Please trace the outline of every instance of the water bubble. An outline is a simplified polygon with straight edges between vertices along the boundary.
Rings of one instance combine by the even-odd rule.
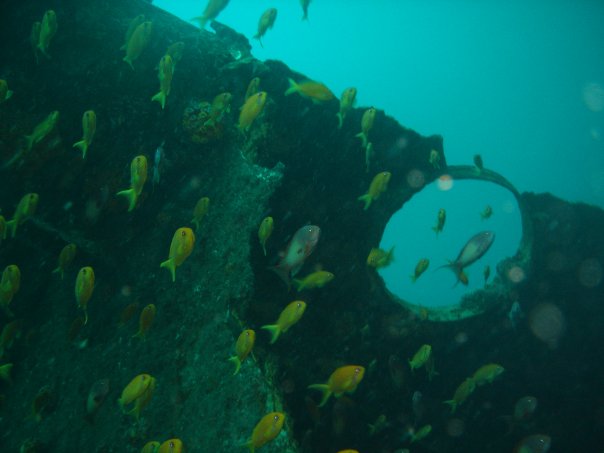
[[[462,436],[465,430],[465,423],[462,419],[458,418],[449,419],[446,425],[446,430],[447,434],[451,437],[457,438]]]
[[[407,175],[407,183],[411,188],[418,189],[424,186],[425,182],[425,177],[424,173],[416,169],[412,169]]]
[[[593,82],[585,85],[583,89],[583,100],[589,110],[596,112],[602,111],[604,108],[604,88],[600,84]]]
[[[440,190],[445,191],[452,189],[453,185],[453,178],[449,175],[445,174],[445,175],[440,176],[437,182],[437,185]]]
[[[508,199],[503,203],[501,208],[504,213],[510,214],[514,213],[516,209],[516,204],[514,200],[510,199]]]
[[[555,273],[562,272],[566,268],[567,264],[567,260],[565,255],[559,251],[550,252],[546,258],[546,268],[550,271]]]
[[[536,337],[548,345],[551,349],[555,349],[558,345],[559,340],[566,328],[566,323],[564,315],[560,309],[555,305],[551,303],[540,303],[531,312],[529,316],[529,322],[531,330]]]
[[[587,259],[580,264],[578,272],[578,276],[580,283],[584,286],[588,288],[593,288],[599,285],[602,280],[603,275],[603,271],[602,266],[598,260],[594,259]]]
[[[468,334],[462,330],[455,335],[454,340],[457,345],[461,345],[465,344],[468,340]]]
[[[525,273],[523,269],[518,266],[514,266],[509,269],[509,270],[507,274],[509,280],[514,283],[519,283],[525,279]]]

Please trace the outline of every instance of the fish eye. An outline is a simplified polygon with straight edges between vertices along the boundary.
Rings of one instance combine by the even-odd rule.
[[[186,236],[186,231],[182,231],[181,234],[182,237]]]
[[[356,374],[360,373],[360,368],[358,367],[354,369],[355,373]]]
[[[83,275],[87,274],[86,273],[86,269],[83,269],[82,272]]]
[[[279,420],[279,416],[277,415],[275,415],[274,418],[275,421],[278,421]]]
[[[170,441],[169,446],[170,448],[174,448],[175,446],[174,442],[172,441]]]

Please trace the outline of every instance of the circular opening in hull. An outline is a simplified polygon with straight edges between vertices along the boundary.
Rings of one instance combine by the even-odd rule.
[[[460,319],[481,313],[483,309],[476,302],[483,293],[518,283],[526,277],[521,267],[505,268],[497,265],[504,260],[515,255],[521,243],[523,233],[521,212],[515,194],[505,188],[489,182],[465,180],[448,180],[445,185],[442,178],[427,186],[406,203],[404,207],[393,215],[385,229],[380,246],[384,251],[394,247],[394,259],[390,265],[378,270],[388,290],[397,301],[417,312],[423,318],[443,321]],[[494,234],[494,238],[482,255],[479,244],[482,240],[480,234],[487,232]],[[419,275],[416,267],[422,258],[429,261],[428,267]],[[446,216],[439,232],[439,211]],[[447,266],[457,260],[468,264],[464,266]],[[472,304],[462,304],[464,300],[474,300]]]

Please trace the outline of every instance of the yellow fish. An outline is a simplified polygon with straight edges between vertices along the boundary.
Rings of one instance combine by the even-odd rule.
[[[455,414],[456,407],[460,405],[472,394],[476,387],[475,381],[471,378],[466,378],[457,388],[452,399],[443,402],[451,406],[451,412]]]
[[[0,245],[2,242],[2,240],[6,239],[7,233],[7,223],[5,219],[1,214],[0,217]]]
[[[2,79],[0,79],[0,103],[1,103],[7,100],[12,96],[13,92],[13,91],[9,90],[8,87],[6,80]]]
[[[267,330],[271,333],[271,339],[270,343],[272,344],[276,342],[282,332],[285,332],[300,320],[306,308],[306,303],[303,301],[293,301],[285,307],[285,308],[281,313],[275,325],[266,325],[261,327],[262,329]]]
[[[255,341],[255,330],[247,329],[242,332],[237,339],[235,348],[236,354],[228,359],[235,364],[235,369],[233,375],[235,375],[239,372],[241,365],[250,353],[252,351]]]
[[[207,5],[204,11],[201,16],[195,17],[190,20],[194,21],[198,21],[200,25],[200,28],[204,28],[207,22],[216,18],[219,14],[228,4],[229,0],[209,0]]]
[[[435,169],[440,169],[440,162],[441,158],[439,152],[433,149],[430,151],[429,158],[429,162],[433,167]]]
[[[311,99],[315,103],[325,102],[335,98],[334,94],[323,84],[318,82],[307,80],[298,84],[293,79],[289,78],[288,79],[290,86],[285,92],[285,96],[298,92],[301,96]]]
[[[77,275],[75,287],[75,294],[78,307],[84,311],[84,324],[86,324],[88,319],[87,308],[88,303],[92,295],[94,288],[95,277],[93,268],[88,266],[81,268]]]
[[[11,378],[10,374],[13,366],[13,363],[7,363],[0,366],[0,379],[5,381],[9,383],[10,385],[11,381]]]
[[[160,91],[151,98],[152,101],[156,101],[160,103],[162,109],[164,109],[167,97],[170,93],[172,80],[174,71],[174,64],[171,56],[166,54],[161,59],[159,65],[158,72],[158,76],[160,83]]]
[[[478,369],[474,374],[472,378],[477,386],[483,385],[487,383],[491,384],[494,380],[496,378],[506,370],[500,365],[495,363],[491,363],[483,366]]]
[[[285,414],[280,412],[271,412],[262,418],[255,427],[251,436],[251,437],[245,445],[249,448],[250,452],[254,453],[255,449],[263,446],[275,438],[280,432],[283,426],[285,419]]]
[[[332,394],[337,398],[341,396],[345,393],[353,393],[363,378],[364,376],[365,368],[358,365],[348,365],[336,369],[331,375],[327,383],[328,384],[315,384],[308,386],[308,388],[318,390],[323,392],[323,396],[319,407],[324,406],[327,402]]]
[[[193,218],[191,222],[195,225],[196,229],[195,231],[198,231],[202,221],[207,214],[209,210],[209,206],[210,200],[208,197],[203,197],[199,199],[194,208],[193,214]]]
[[[412,371],[425,365],[428,361],[430,359],[432,350],[430,345],[424,344],[419,349],[415,354],[412,359],[409,360],[409,364]]]
[[[362,117],[361,124],[361,132],[355,136],[361,138],[363,147],[367,147],[369,137],[369,133],[373,126],[376,114],[376,109],[372,107],[365,111]]]
[[[261,17],[259,21],[258,27],[258,31],[254,37],[254,39],[258,39],[259,42],[263,47],[261,39],[264,36],[268,29],[272,29],[277,16],[277,8],[270,8],[264,12]]]
[[[446,218],[446,210],[441,208],[438,212],[437,219],[437,224],[433,227],[432,228],[435,232],[438,237],[438,233],[442,232],[443,229],[445,224]]]
[[[6,225],[7,230],[10,229],[12,238],[16,237],[17,228],[34,215],[38,204],[39,198],[38,193],[28,193],[22,197],[17,207],[13,217]]]
[[[140,24],[141,25],[144,21],[145,23],[145,17],[143,14],[139,14],[141,15],[136,16],[130,23],[127,31],[125,36],[124,45],[119,49],[121,50],[125,50],[134,32]]]
[[[156,308],[154,304],[150,304],[145,306],[141,312],[139,319],[139,329],[137,333],[132,336],[137,338],[145,339],[147,333],[151,327],[153,323],[156,313]]]
[[[56,13],[52,10],[47,10],[44,14],[41,25],[37,49],[41,51],[46,57],[50,58],[50,55],[48,54],[48,50],[50,43],[56,32],[58,27],[57,22]]]
[[[257,93],[258,93],[259,89],[260,82],[260,78],[256,77],[249,82],[246,92],[245,97],[245,101],[246,101],[252,96]]]
[[[149,43],[152,30],[152,22],[146,21],[137,26],[131,36],[125,48],[126,55],[123,59],[123,61],[127,62],[134,71],[133,64],[140,56]]]
[[[344,450],[341,450],[337,452],[339,453],[359,453],[358,450],[348,449]]]
[[[10,348],[16,339],[20,337],[21,333],[21,326],[22,322],[20,320],[16,320],[9,323],[4,326],[0,335],[0,358],[2,358],[6,350]]]
[[[487,219],[491,217],[493,213],[492,207],[489,205],[487,205],[480,215],[483,220]]]
[[[58,111],[53,111],[40,123],[35,127],[33,133],[30,135],[25,137],[26,143],[26,147],[25,151],[28,152],[33,148],[33,146],[39,143],[47,137],[55,128],[58,122],[60,115]]]
[[[302,20],[308,20],[308,8],[311,1],[312,0],[300,0],[301,5],[303,10],[303,15]]]
[[[82,152],[82,156],[84,160],[87,153],[88,148],[92,142],[96,131],[96,115],[94,111],[88,109],[83,115],[82,122],[83,132],[83,136],[82,140],[75,143],[73,145],[74,148],[79,148]]]
[[[416,265],[414,272],[414,275],[410,276],[412,282],[416,282],[419,277],[426,271],[429,266],[430,262],[428,259],[424,258],[420,259]]]
[[[368,256],[367,261],[367,265],[377,269],[385,267],[391,264],[394,259],[393,252],[395,247],[391,247],[389,251],[385,251],[379,248],[372,248]]]
[[[183,442],[179,438],[174,438],[164,441],[159,447],[156,453],[182,453],[184,450]]]
[[[391,172],[380,172],[375,176],[370,184],[368,192],[364,195],[358,197],[358,201],[362,201],[365,203],[364,210],[367,210],[371,205],[373,201],[378,199],[382,193],[386,191],[388,183],[391,178]]]
[[[305,289],[310,289],[321,288],[334,279],[334,274],[330,272],[320,270],[312,273],[306,276],[302,279],[293,279],[293,282],[296,287],[296,291],[301,291]]]
[[[71,264],[75,257],[77,249],[76,244],[70,243],[63,247],[60,253],[58,260],[58,264],[57,268],[53,270],[53,273],[60,273],[62,279],[64,278],[64,274],[67,267]]]
[[[212,103],[210,111],[210,118],[206,121],[204,125],[215,125],[223,119],[224,115],[230,111],[230,105],[232,98],[232,94],[228,92],[223,92],[225,93],[221,93],[215,97]]]
[[[128,199],[129,205],[128,212],[131,212],[135,207],[147,178],[147,158],[143,155],[139,155],[132,160],[130,168],[131,172],[131,188],[126,190],[121,191],[116,194],[118,196],[124,196]]]
[[[341,129],[344,120],[349,111],[353,108],[355,101],[356,101],[357,89],[353,87],[351,87],[344,90],[341,96],[340,101],[340,111],[336,114],[339,121],[338,128]]]
[[[185,43],[181,41],[179,41],[172,44],[168,47],[166,51],[166,55],[169,55],[172,59],[174,68],[181,59],[184,53]]]
[[[140,453],[157,453],[158,450],[160,446],[160,442],[156,441],[150,441],[145,444]]]
[[[411,439],[411,443],[413,443],[421,440],[428,436],[431,432],[432,430],[432,426],[428,424],[419,429],[417,432],[413,433]]]
[[[123,390],[121,396],[118,400],[120,407],[124,410],[126,406],[132,403],[143,395],[149,387],[152,381],[152,377],[148,374],[139,374],[131,380],[127,386]]]
[[[261,91],[248,98],[242,107],[240,112],[238,128],[244,131],[248,130],[252,123],[258,116],[262,111],[266,102],[267,98],[267,93]]]
[[[32,48],[35,60],[37,65],[39,63],[38,56],[38,45],[41,29],[41,22],[36,21],[32,25],[30,33],[30,44]]]
[[[195,236],[192,230],[186,227],[180,227],[174,234],[171,244],[169,254],[169,259],[161,263],[159,267],[168,269],[171,272],[172,282],[175,282],[175,277],[176,267],[180,266],[192,252],[195,242]]]
[[[145,397],[150,387],[155,385],[155,378],[148,374],[143,373],[133,378],[124,389],[119,399],[117,400],[123,412],[126,412],[126,407],[130,404],[134,403],[135,405],[129,413],[135,412],[136,409],[136,402]]]
[[[9,265],[4,269],[0,283],[0,307],[5,311],[8,316],[13,316],[9,306],[14,296],[20,288],[21,274],[20,270],[17,265]]]
[[[260,244],[262,247],[264,255],[266,256],[266,242],[273,232],[274,224],[273,218],[269,216],[263,219],[260,225],[258,232],[258,236]]]
[[[156,384],[156,380],[154,377],[150,377],[150,382],[148,387],[140,397],[136,399],[134,403],[134,407],[129,413],[133,415],[137,421],[139,419],[141,410],[148,405],[153,395],[155,388]]]

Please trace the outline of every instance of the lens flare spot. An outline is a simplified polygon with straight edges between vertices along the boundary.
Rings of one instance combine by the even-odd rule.
[[[532,332],[536,337],[547,345],[551,349],[557,348],[559,341],[563,334],[566,328],[566,322],[565,317],[561,310],[555,305],[551,303],[540,303],[531,312],[529,316],[529,324]]]
[[[407,182],[410,187],[414,189],[418,189],[422,188],[425,184],[425,177],[424,173],[419,170],[413,168],[407,175]]]
[[[514,266],[509,269],[509,270],[507,274],[509,280],[514,283],[518,283],[522,282],[525,278],[525,273],[523,269],[518,266]]]
[[[453,183],[453,178],[449,175],[445,174],[445,175],[440,176],[437,182],[437,185],[440,191],[447,191],[452,189],[454,184]]]
[[[601,283],[603,275],[603,269],[601,264],[598,260],[594,259],[587,259],[582,262],[579,267],[578,272],[578,276],[580,283],[584,286],[588,288],[595,288]]]
[[[604,108],[604,88],[598,83],[593,82],[585,85],[583,89],[583,100],[588,109],[594,112],[601,112]]]

